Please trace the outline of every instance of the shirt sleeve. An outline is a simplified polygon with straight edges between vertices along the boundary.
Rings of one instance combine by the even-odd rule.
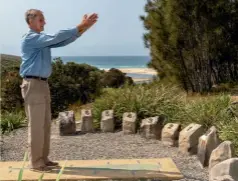
[[[63,41],[59,43],[54,44],[49,46],[49,48],[56,48],[65,46],[75,41],[79,36],[74,36],[70,38],[68,38],[68,39]]]
[[[77,28],[75,28],[77,27],[65,30],[61,30],[55,34],[54,35],[44,34],[40,34],[42,33],[36,34],[37,33],[32,34],[28,37],[28,41],[27,41],[30,46],[36,48],[42,48],[47,47],[58,44],[64,42],[65,42],[70,39],[73,40],[74,37],[79,37],[80,35]]]

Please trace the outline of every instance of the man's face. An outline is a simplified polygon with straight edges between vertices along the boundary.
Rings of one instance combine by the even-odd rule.
[[[36,31],[39,32],[44,31],[44,26],[46,23],[45,24],[45,19],[42,13],[39,12],[35,18],[30,20],[30,27]]]

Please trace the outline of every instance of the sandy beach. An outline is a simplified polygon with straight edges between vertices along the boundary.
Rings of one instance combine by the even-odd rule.
[[[143,74],[156,75],[157,73],[154,69],[148,68],[120,68],[119,70],[123,72],[124,73],[128,73],[139,74]],[[105,69],[103,70],[107,71],[110,69]]]
[[[151,80],[150,78],[132,78],[135,83],[137,83],[142,82],[140,83],[144,82],[147,82]]]
[[[148,68],[120,68],[119,70],[123,72],[123,73],[132,74],[148,75],[152,75],[152,76],[157,74],[157,73],[154,69]],[[150,80],[152,79],[150,78],[146,78],[138,77],[138,78],[133,76],[132,78],[134,82],[146,82]],[[107,71],[110,69],[105,69],[103,70]]]

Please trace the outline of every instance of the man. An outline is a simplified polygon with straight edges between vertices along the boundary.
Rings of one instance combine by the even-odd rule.
[[[21,44],[22,62],[20,68],[20,74],[23,79],[21,86],[21,91],[25,106],[25,110],[29,123],[28,139],[29,147],[29,154],[30,168],[33,170],[47,172],[51,170],[52,166],[58,166],[58,163],[49,160],[50,139],[51,121],[51,106],[50,104],[51,100],[50,91],[47,79],[51,74],[52,69],[51,64],[51,48],[61,47],[69,44],[73,42],[83,34],[87,30],[96,23],[98,18],[97,14],[93,14],[89,16],[84,15],[82,22],[73,28],[59,31],[53,35],[49,35],[41,32],[44,30],[45,20],[42,11],[35,9],[29,9],[25,15],[25,19],[29,27],[29,31],[24,35]]]

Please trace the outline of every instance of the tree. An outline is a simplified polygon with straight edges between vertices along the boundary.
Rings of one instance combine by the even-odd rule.
[[[149,65],[157,70],[161,79],[166,78],[166,79],[173,78],[180,82],[187,91],[191,90],[194,92],[203,92],[210,91],[214,84],[224,83],[238,82],[238,68],[237,45],[238,5],[237,1],[213,0],[209,1],[189,0],[148,0],[145,9],[147,16],[141,16],[141,20],[144,22],[144,26],[148,31],[144,36],[145,46],[150,48],[152,60]]]

